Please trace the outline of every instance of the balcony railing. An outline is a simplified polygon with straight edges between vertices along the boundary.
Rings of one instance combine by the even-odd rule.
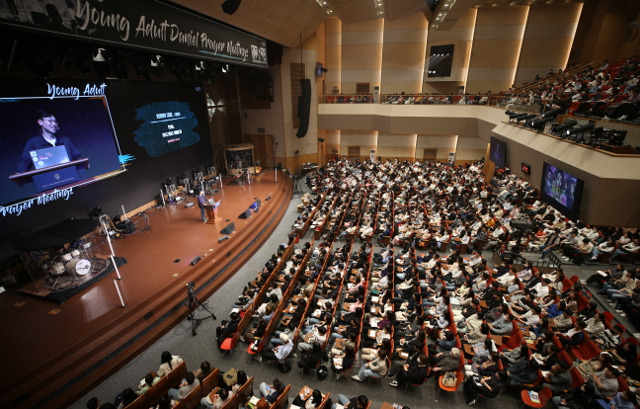
[[[337,95],[325,95],[322,99],[323,103],[360,104],[371,104],[375,103],[382,104],[405,105],[478,105],[491,106],[515,111],[540,114],[544,105],[547,104],[548,100],[534,99],[523,97],[491,95],[451,95],[407,94],[400,95],[396,94],[382,94],[377,96],[377,103],[376,98],[373,94],[341,94]]]

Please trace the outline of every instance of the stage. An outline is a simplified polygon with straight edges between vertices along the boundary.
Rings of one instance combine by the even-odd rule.
[[[13,289],[0,296],[0,323],[3,329],[1,336],[6,368],[0,382],[1,406],[15,408],[44,407],[65,407],[89,388],[95,386],[142,351],[186,316],[187,283],[194,281],[198,299],[206,299],[230,277],[262,244],[280,221],[291,199],[292,180],[279,171],[277,184],[271,170],[252,177],[252,184],[239,185],[231,184],[232,178],[224,178],[222,189],[212,198],[222,201],[214,224],[202,223],[196,197],[189,198],[197,204],[188,208],[181,203],[147,211],[151,228],[113,241],[114,254],[127,260],[120,268],[122,279],[117,281],[126,306],[122,308],[116,290],[116,273],[112,272],[59,305],[43,300],[22,295]],[[261,203],[260,210],[247,219],[238,218],[258,198]],[[229,235],[229,239],[219,242],[220,230],[233,221],[236,232]],[[109,255],[107,243],[94,250],[99,254]],[[190,263],[197,257],[201,258],[193,267]]]

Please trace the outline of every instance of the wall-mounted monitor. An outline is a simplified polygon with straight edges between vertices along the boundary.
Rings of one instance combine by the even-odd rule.
[[[53,98],[45,95],[41,97],[0,97],[0,121],[6,135],[0,144],[0,175],[1,205],[5,206],[19,201],[33,198],[38,201],[27,201],[21,206],[28,206],[56,199],[62,194],[71,194],[65,189],[88,184],[125,171],[119,160],[120,150],[112,122],[106,96],[57,96]]]
[[[453,43],[449,45],[432,46],[428,58],[428,68],[427,77],[431,78],[444,77],[451,77],[454,47]]]
[[[507,143],[492,136],[490,138],[490,153],[489,158],[495,165],[497,169],[503,169],[506,167]]]
[[[559,210],[566,216],[573,220],[577,219],[581,203],[584,181],[569,173],[544,161],[542,172],[542,177],[540,195],[543,200],[555,208]]]

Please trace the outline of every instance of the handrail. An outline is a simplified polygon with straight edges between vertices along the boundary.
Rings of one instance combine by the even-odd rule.
[[[554,81],[559,79],[563,79],[570,75],[571,75],[588,67],[597,65],[602,63],[608,59],[603,57],[602,59],[598,60],[592,62],[574,66],[560,73],[557,73],[552,76],[548,77],[541,78],[540,80],[529,83],[520,87],[515,88],[514,92],[522,92],[532,87]]]

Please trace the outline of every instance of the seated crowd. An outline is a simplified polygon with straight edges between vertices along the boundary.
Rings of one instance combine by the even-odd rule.
[[[580,115],[630,121],[640,119],[640,90],[637,86],[640,79],[640,56],[634,56],[615,64],[610,64],[606,61],[596,68],[590,66],[538,81],[519,90],[514,90],[505,94],[507,109],[513,109],[520,105],[530,105],[539,100],[544,105],[557,107]]]
[[[457,390],[460,385],[469,406],[481,396],[492,399],[505,389],[537,391],[543,397],[549,392],[557,406],[589,405],[600,399],[635,404],[635,394],[627,391],[640,380],[635,337],[625,337],[626,329],[607,311],[599,311],[586,285],[575,277],[567,278],[558,264],[534,267],[531,263],[518,267],[502,263],[492,270],[480,252],[486,247],[501,252],[542,251],[545,258],[559,260],[561,254],[577,263],[620,258],[632,263],[639,250],[637,228],[598,228],[579,221],[572,221],[538,199],[536,190],[526,182],[504,171],[485,184],[481,162],[460,166],[414,162],[355,162],[334,160],[306,180],[313,194],[304,196],[288,242],[281,244],[238,298],[230,314],[215,331],[219,350],[228,352],[244,340],[247,352],[259,361],[275,364],[282,373],[290,372],[292,356],[303,374],[315,370],[320,378],[326,361],[337,378],[348,377],[359,382],[389,378],[390,386],[400,388],[423,385],[430,377],[444,390]],[[588,279],[634,320],[640,313],[640,289],[635,278],[640,271],[618,266]],[[199,373],[185,374],[164,399],[178,401],[193,392],[210,366],[203,363]],[[167,352],[157,373],[147,376],[140,390],[153,388],[154,383],[182,362]],[[318,391],[304,390],[305,407],[318,408],[333,402]],[[260,384],[261,394],[270,404],[284,393],[283,383]],[[234,391],[203,394],[200,405],[219,408]],[[333,403],[352,408],[369,407],[366,395],[350,398],[338,394]],[[123,408],[137,395],[127,392],[118,397]],[[309,229],[313,240],[298,245]]]
[[[635,337],[624,338],[625,329],[589,300],[589,290],[576,278],[566,278],[561,268],[538,269],[530,264],[517,268],[502,264],[492,271],[478,251],[486,246],[498,250],[545,251],[545,256],[561,254],[577,263],[602,257],[604,249],[613,257],[629,258],[638,251],[619,253],[600,245],[621,240],[620,246],[637,240],[638,230],[598,228],[570,220],[537,199],[536,189],[511,174],[498,174],[490,184],[484,184],[480,163],[463,167],[407,162],[351,163],[345,160],[331,162],[308,181],[316,198],[313,206],[309,196],[298,225],[314,226],[314,243],[306,243],[301,251],[300,273],[294,272],[292,297],[281,302],[283,313],[262,348],[255,351],[256,359],[276,363],[284,373],[291,355],[298,358],[298,366],[305,372],[321,366],[324,354],[338,379],[348,373],[356,381],[392,377],[391,386],[405,388],[423,383],[434,376],[441,384],[450,373],[462,383],[467,403],[473,404],[478,396],[495,397],[503,388],[552,389],[558,397],[585,383],[584,391],[562,399],[620,398],[615,394],[633,379],[639,379]],[[635,273],[621,266],[594,279],[613,300],[635,311]],[[575,360],[581,360],[580,368],[596,368],[592,373],[568,373]],[[533,229],[519,229],[510,225],[513,220],[526,220]],[[604,379],[617,387],[601,390]],[[380,253],[372,250],[376,240],[381,246]],[[336,240],[347,242],[334,250]]]

